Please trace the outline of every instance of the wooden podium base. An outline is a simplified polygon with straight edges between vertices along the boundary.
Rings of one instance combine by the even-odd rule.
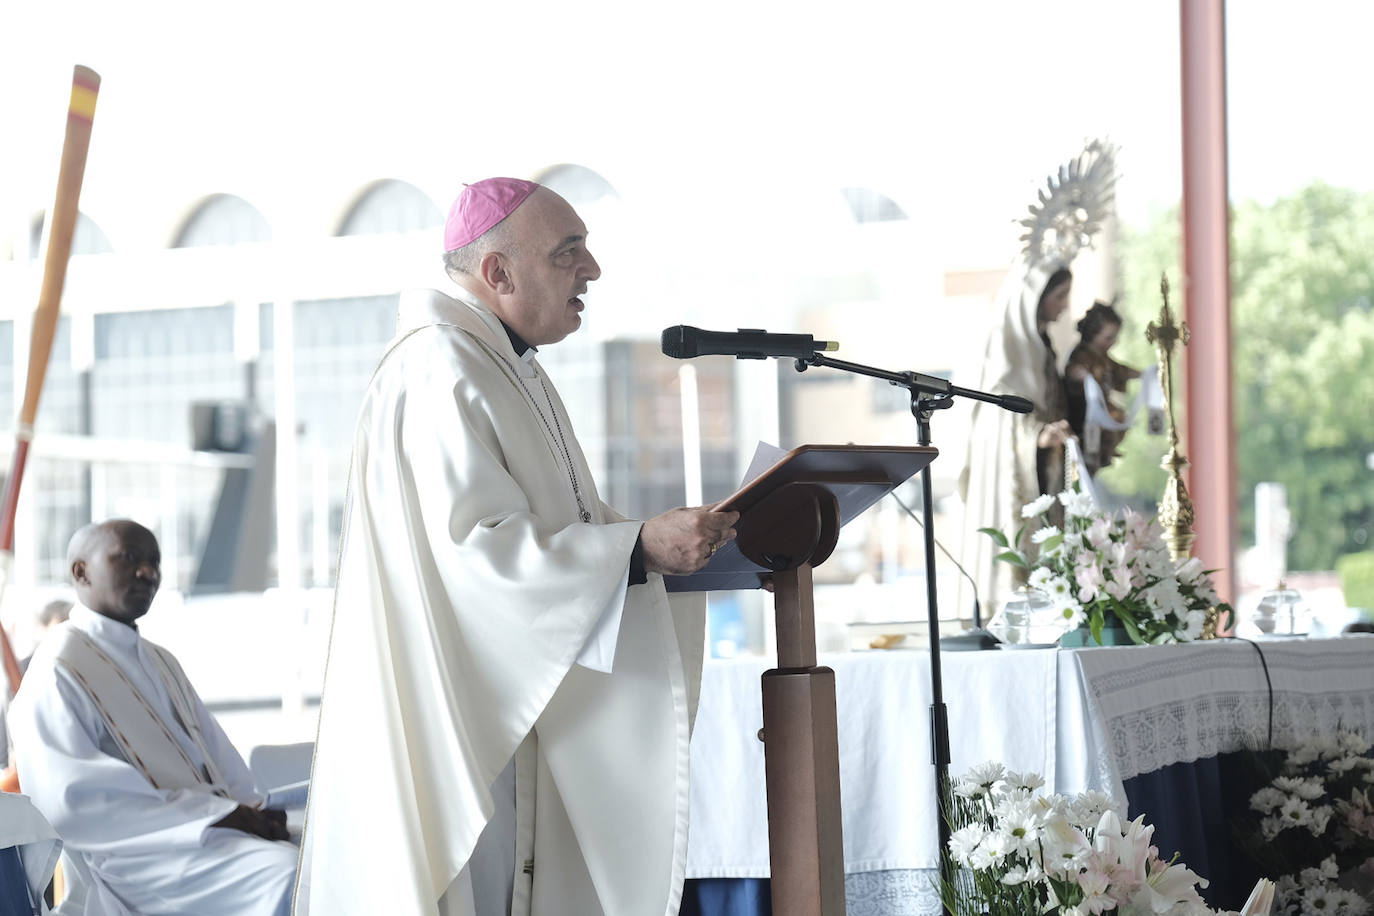
[[[831,556],[843,521],[854,517],[935,457],[933,448],[850,446],[801,446],[721,504],[720,508],[739,510],[737,550],[755,566],[770,571],[774,595],[778,664],[762,676],[763,731],[770,851],[772,912],[778,916],[844,916],[846,909],[835,676],[833,670],[817,665],[812,570]]]
[[[792,916],[830,916],[845,913],[845,895],[835,688],[834,671],[826,666],[803,669],[771,669],[762,676],[763,715],[771,874],[772,912]]]

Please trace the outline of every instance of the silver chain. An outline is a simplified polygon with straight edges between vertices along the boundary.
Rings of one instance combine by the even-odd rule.
[[[548,433],[551,439],[556,437],[563,455],[581,520],[585,523],[591,523],[592,517],[584,503],[571,454],[549,391],[542,378],[536,371],[536,375],[550,408],[554,422],[550,424],[541,407],[504,357],[474,335],[473,337],[503,370],[508,380],[523,393]]]
[[[557,411],[542,376],[537,375],[541,388],[550,407],[559,440],[568,469],[571,482],[583,522],[591,522],[591,516],[584,505],[575,471],[575,466],[561,426]],[[547,428],[547,421],[539,410],[541,420]],[[536,402],[536,411],[539,408]]]

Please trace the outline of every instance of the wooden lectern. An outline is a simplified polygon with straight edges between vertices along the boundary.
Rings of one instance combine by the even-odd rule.
[[[834,671],[817,663],[811,571],[830,556],[841,528],[930,462],[938,452],[930,447],[804,446],[797,448],[716,507],[740,512],[737,540],[723,548],[700,573],[668,582],[670,590],[759,587],[763,576],[771,574],[774,587],[778,666],[762,675],[763,726],[769,829],[772,912],[789,916],[834,916],[845,913],[844,869]]]

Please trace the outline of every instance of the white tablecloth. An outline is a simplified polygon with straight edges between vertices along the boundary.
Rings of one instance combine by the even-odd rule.
[[[945,653],[942,660],[945,700],[950,716],[952,775],[988,759],[1041,774],[1056,792],[1071,793],[1094,787],[1125,801],[1122,781],[1161,767],[1264,744],[1269,730],[1269,695],[1261,659],[1253,644],[1229,640],[1181,646]],[[824,656],[822,662],[836,671],[845,860],[847,873],[934,868],[937,860],[929,716],[929,660],[925,652],[896,651]],[[764,658],[707,663],[692,748],[691,817],[687,877],[765,877],[769,874],[763,748],[756,735],[761,725],[760,674],[771,665]],[[1332,733],[1338,724],[1374,737],[1374,635],[1325,640],[1267,640],[1259,643],[1273,686],[1274,746],[1288,747],[1309,736]]]
[[[934,769],[931,762],[929,660],[924,652],[894,651],[823,656],[820,663],[836,671],[843,824],[846,872],[932,867],[936,860]],[[707,663],[692,746],[691,813],[687,877],[768,877],[769,871],[763,746],[756,736],[762,725],[760,676],[771,664],[764,658]],[[1000,759],[1013,768],[1040,772],[1052,780],[1055,761],[1056,652],[1042,651],[948,653],[943,657],[944,695],[951,723],[952,772],[957,773],[985,759]]]
[[[1336,639],[1267,639],[1254,642],[1229,640],[1170,646],[1086,649],[1060,653],[1060,708],[1057,749],[1059,781],[1071,786],[1092,786],[1111,792],[1124,805],[1123,781],[1177,763],[1191,762],[1246,748],[1262,748],[1269,742],[1272,682],[1272,745],[1289,749],[1307,739],[1348,727],[1374,739],[1374,636],[1354,635]]]

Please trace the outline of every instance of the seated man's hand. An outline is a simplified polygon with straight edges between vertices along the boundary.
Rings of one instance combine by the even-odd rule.
[[[706,507],[672,509],[645,522],[641,532],[645,569],[652,572],[675,575],[689,574],[703,567],[719,547],[736,536],[734,526],[740,515],[736,511],[718,512]]]
[[[239,830],[269,840],[288,840],[285,812],[274,810],[259,810],[244,805],[240,805],[212,826]]]

